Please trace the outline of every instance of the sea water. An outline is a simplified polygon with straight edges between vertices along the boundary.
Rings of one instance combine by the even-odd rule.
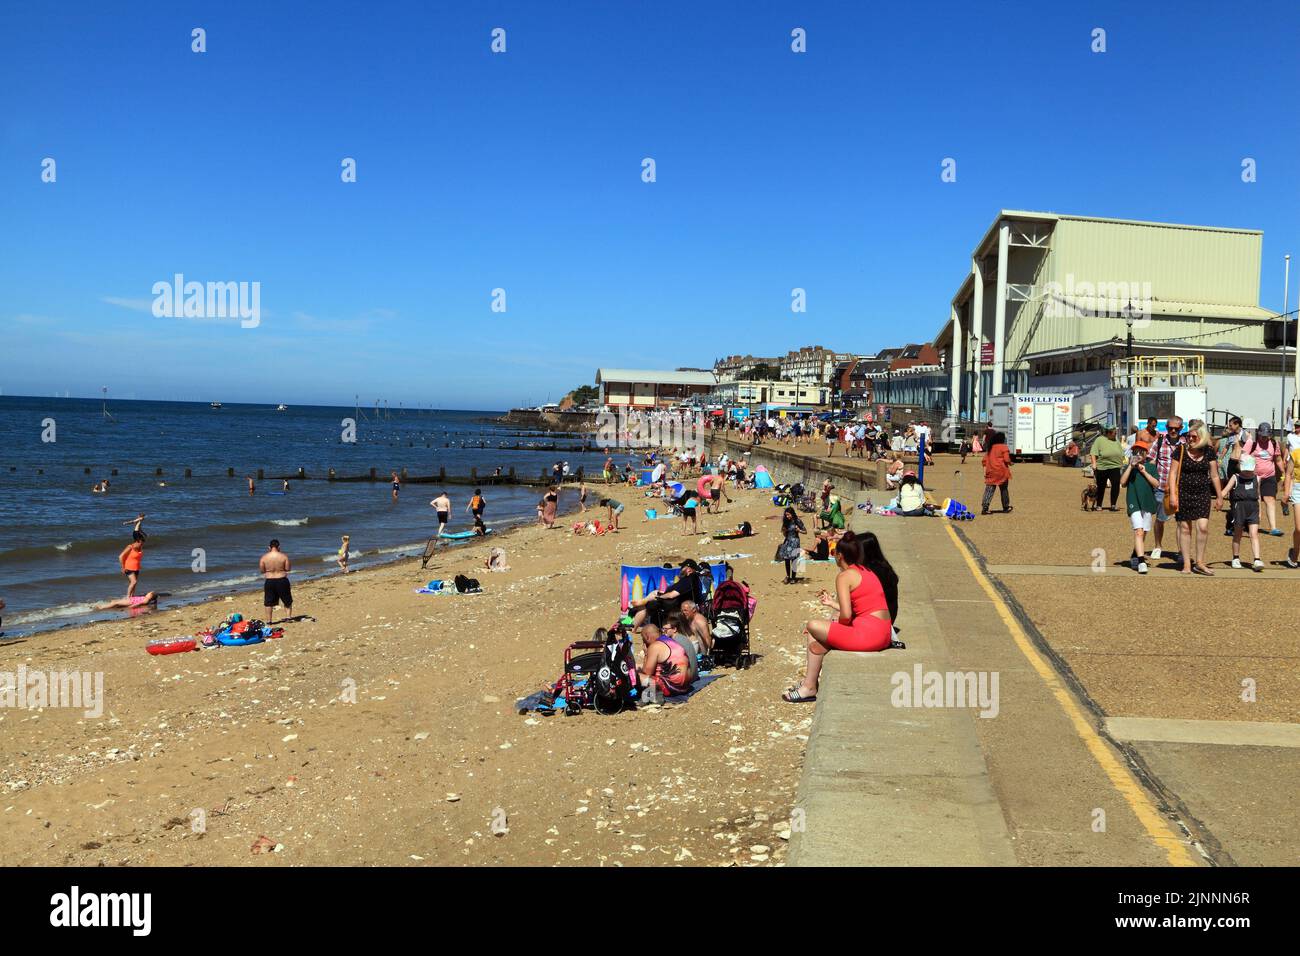
[[[499,444],[581,444],[578,436],[538,434],[495,422],[501,412],[364,409],[304,406],[279,411],[272,405],[123,401],[96,400],[0,397],[0,595],[5,637],[96,619],[119,617],[125,612],[92,612],[92,605],[126,594],[117,555],[131,540],[130,519],[144,511],[147,539],[137,593],[168,592],[163,608],[258,585],[257,560],[274,536],[294,563],[294,580],[337,571],[335,560],[342,533],[351,535],[351,568],[361,567],[407,554],[420,554],[437,524],[430,502],[442,487],[406,482],[393,503],[389,474],[406,468],[409,476],[466,476],[476,467],[487,503],[486,522],[497,531],[534,519],[542,487],[489,485],[494,468],[535,479],[561,459],[599,479],[604,456],[600,451],[502,450]],[[466,507],[474,486],[455,484],[445,488],[452,500],[451,532],[473,527]],[[270,495],[282,485],[271,476],[294,475],[300,467],[314,480],[291,481],[288,495]],[[340,477],[366,475],[377,468],[377,482],[330,482],[322,479],[332,467]],[[576,504],[576,483],[563,491],[561,511]],[[245,476],[265,473],[250,497]],[[92,486],[107,477],[109,492],[92,494]],[[347,441],[346,419],[355,419],[355,441]],[[601,496],[593,485],[589,504]]]

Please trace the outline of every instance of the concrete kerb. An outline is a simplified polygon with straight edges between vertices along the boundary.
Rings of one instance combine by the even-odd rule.
[[[880,521],[874,527],[899,572],[909,583],[906,649],[874,654],[831,654],[825,664],[798,795],[788,863],[795,866],[864,865],[1015,865],[1012,843],[987,769],[970,710],[948,708],[928,709],[894,707],[892,700],[892,676],[922,661],[927,669],[952,669],[952,658],[933,606],[933,595],[901,522]]]

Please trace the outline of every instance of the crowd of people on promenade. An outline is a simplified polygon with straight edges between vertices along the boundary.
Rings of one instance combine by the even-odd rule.
[[[1257,572],[1265,569],[1260,550],[1260,536],[1284,537],[1287,533],[1278,518],[1291,516],[1291,541],[1283,564],[1300,568],[1300,421],[1293,423],[1287,434],[1278,436],[1268,421],[1247,429],[1241,417],[1232,417],[1216,439],[1205,422],[1194,418],[1186,423],[1177,415],[1168,418],[1163,429],[1154,417],[1120,437],[1115,426],[1105,427],[1081,455],[1077,440],[1067,449],[1062,463],[1082,467],[1092,482],[1083,492],[1084,510],[1115,512],[1122,492],[1134,537],[1130,566],[1140,573],[1147,573],[1148,563],[1168,556],[1185,574],[1214,575],[1205,558],[1211,533],[1211,512],[1224,512],[1223,536],[1232,538],[1230,567],[1243,568],[1243,540],[1250,543],[1249,567]],[[1173,520],[1173,541],[1166,541],[1166,527]]]
[[[927,461],[931,461],[932,429],[926,421],[919,420],[896,426],[864,418],[831,420],[823,420],[815,416],[753,416],[738,422],[733,420],[728,427],[734,429],[742,440],[755,445],[776,442],[791,446],[825,444],[827,457],[838,455],[874,461],[884,459],[891,455],[917,455],[923,440],[927,449]]]

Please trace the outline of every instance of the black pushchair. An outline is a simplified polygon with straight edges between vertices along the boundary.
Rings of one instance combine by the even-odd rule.
[[[728,579],[715,586],[710,611],[710,619],[712,634],[712,658],[715,665],[746,669],[755,661],[750,649],[750,617],[748,588],[743,583]]]

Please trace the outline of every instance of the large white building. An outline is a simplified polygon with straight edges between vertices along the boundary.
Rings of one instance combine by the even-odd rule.
[[[1264,326],[1277,315],[1259,306],[1262,232],[1251,230],[1002,210],[972,251],[968,270],[950,304],[950,317],[935,340],[949,374],[948,391],[942,402],[950,414],[963,418],[984,418],[991,395],[1037,387],[1056,389],[1075,373],[1093,373],[1079,388],[1091,390],[1106,377],[1109,357],[1122,357],[1128,349],[1131,332],[1135,352],[1150,354],[1188,347],[1206,354],[1207,385],[1219,366],[1209,353],[1227,350],[1240,404],[1258,405],[1279,390],[1281,355],[1264,348]]]

